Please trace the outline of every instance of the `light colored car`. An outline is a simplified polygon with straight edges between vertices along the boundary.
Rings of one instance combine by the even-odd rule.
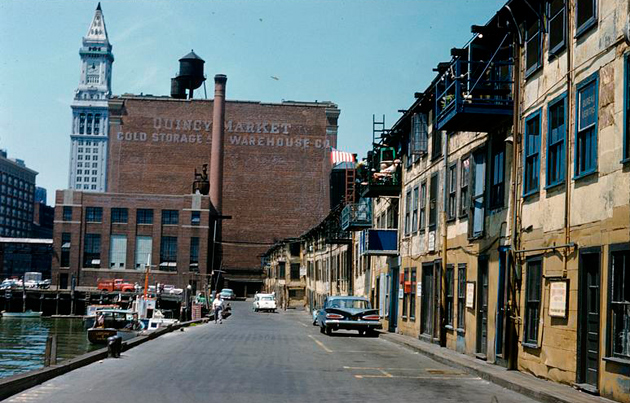
[[[253,308],[255,312],[266,311],[275,312],[277,308],[276,300],[273,294],[256,294],[253,304]]]
[[[38,281],[34,280],[26,280],[28,281],[24,282],[24,287],[27,288],[37,288],[38,286]]]
[[[236,296],[233,290],[231,289],[223,288],[220,293],[221,299],[226,300],[234,300]]]
[[[181,288],[177,288],[173,285],[164,285],[163,288],[163,293],[173,294],[177,294],[178,295],[183,293],[183,289]]]

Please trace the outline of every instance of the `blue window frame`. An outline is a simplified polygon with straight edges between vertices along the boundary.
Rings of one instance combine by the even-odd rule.
[[[538,18],[532,17],[532,19],[526,22],[525,39],[525,66],[526,70],[525,75],[527,77],[539,69],[542,65],[542,36],[541,23]]]
[[[528,196],[539,192],[540,162],[539,157],[540,149],[541,115],[540,109],[526,117],[525,123],[525,137],[523,158],[524,158],[523,167],[524,165],[523,176],[523,197]]]
[[[597,20],[597,0],[576,0],[575,8],[576,33],[576,37],[580,35],[596,24]]]
[[[630,133],[627,132],[630,128],[630,52],[625,57],[625,67],[624,90],[624,98],[625,102],[624,107],[624,118],[623,141],[622,163],[630,162]]]
[[[574,170],[575,178],[579,178],[597,171],[597,127],[598,105],[598,74],[595,73],[577,85],[576,98],[576,130],[575,165]]]
[[[548,21],[547,26],[549,50],[549,55],[555,55],[564,49],[566,38],[566,23],[565,0],[550,0],[547,4],[547,13]]]
[[[546,188],[558,185],[564,182],[565,176],[565,152],[567,100],[566,93],[549,102],[548,107],[547,155],[546,168]]]

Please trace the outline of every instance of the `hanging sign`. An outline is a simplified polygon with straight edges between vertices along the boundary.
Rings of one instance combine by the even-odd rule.
[[[567,281],[554,281],[550,283],[550,293],[549,316],[554,317],[566,318],[567,296]]]

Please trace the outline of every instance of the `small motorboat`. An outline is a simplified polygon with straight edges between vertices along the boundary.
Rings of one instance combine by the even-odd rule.
[[[141,333],[141,331],[125,328],[132,322],[134,312],[130,310],[116,309],[109,308],[107,309],[99,309],[95,312],[98,319],[102,314],[102,323],[97,319],[93,327],[89,328],[87,332],[89,342],[96,344],[106,344],[108,338],[114,336],[121,336],[123,341],[136,337]]]
[[[5,318],[38,318],[42,316],[42,312],[38,312],[30,310],[28,310],[24,312],[10,312],[2,311],[1,316]]]

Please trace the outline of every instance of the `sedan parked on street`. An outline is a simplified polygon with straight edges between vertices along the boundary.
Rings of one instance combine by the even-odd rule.
[[[375,330],[382,328],[378,310],[372,308],[369,301],[365,298],[361,297],[340,296],[327,297],[322,308],[318,311],[317,318],[317,323],[320,327],[320,331],[329,335],[334,331],[342,329],[347,330],[356,330],[361,334],[367,334],[371,335],[375,334]]]
[[[277,308],[276,300],[273,294],[264,294],[260,293],[255,295],[253,303],[253,308],[255,312],[262,311],[266,311],[275,312]]]
[[[221,299],[226,300],[233,300],[237,297],[236,296],[233,290],[231,289],[224,288],[220,293]]]

